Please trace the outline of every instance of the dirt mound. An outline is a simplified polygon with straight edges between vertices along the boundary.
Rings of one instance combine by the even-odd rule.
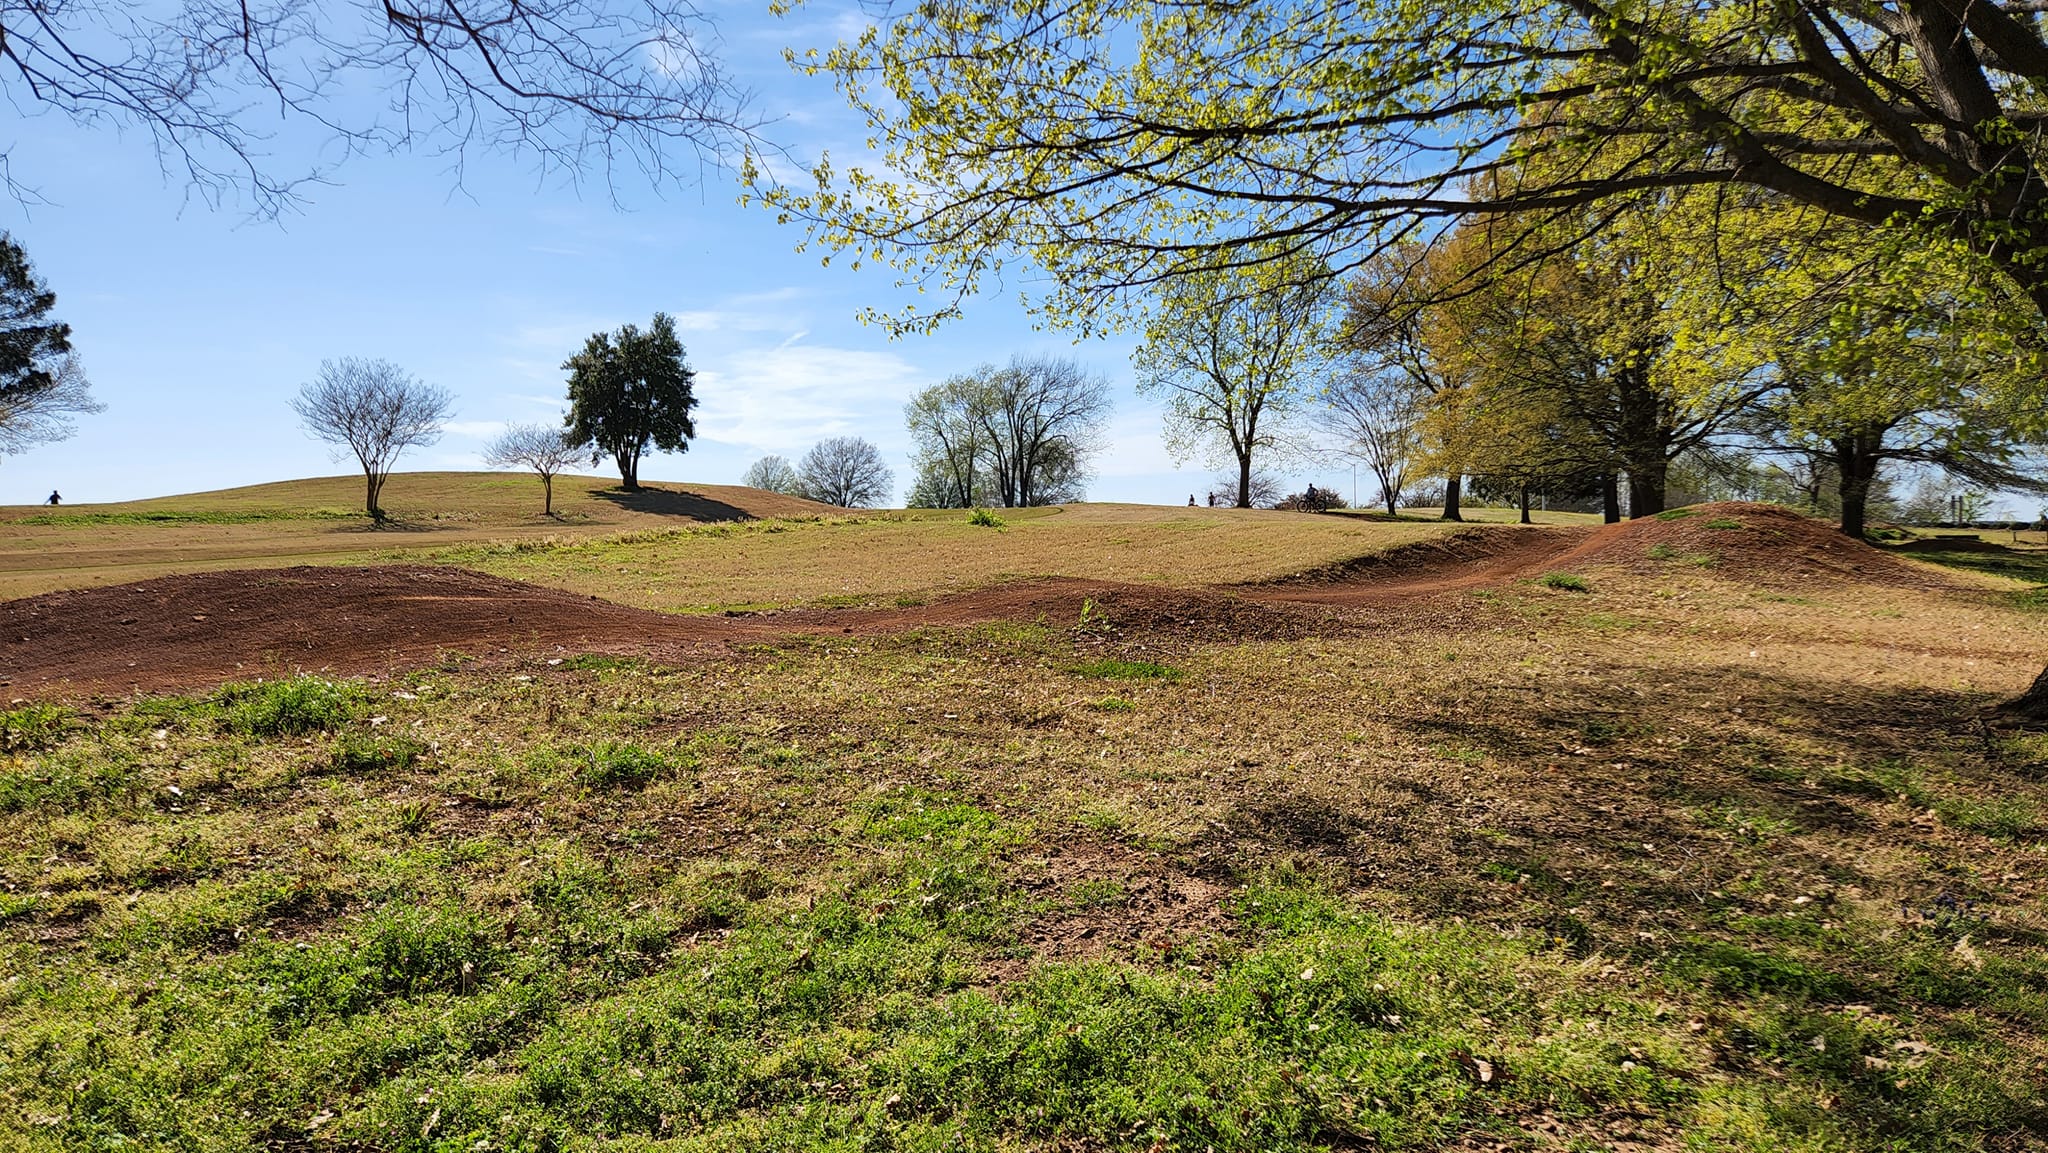
[[[876,635],[1004,620],[1042,623],[1112,644],[1137,638],[1284,639],[1305,636],[1327,627],[1328,614],[1307,606],[1261,604],[1226,594],[1079,580],[1028,580],[973,590],[920,605],[869,609],[811,609],[737,616],[683,616],[629,608],[596,599],[453,567],[317,567],[190,574],[113,587],[62,592],[0,603],[0,680],[11,692],[154,691],[208,687],[230,680],[308,672],[356,675],[427,664],[453,653],[493,661],[592,651],[671,659],[799,634],[846,633]]]
[[[721,641],[745,630],[741,622],[679,618],[454,568],[393,566],[370,568],[300,568],[191,574],[114,587],[56,593],[0,603],[0,676],[17,692],[65,682],[123,690],[177,688],[308,670],[356,674],[430,662],[448,652],[485,656],[515,649],[529,653],[567,646],[579,650],[665,642],[670,646]]]
[[[1399,598],[1495,583],[1542,567],[1577,548],[1592,535],[1592,530],[1572,528],[1529,528],[1514,526],[1473,526],[1435,537],[1267,581],[1238,586],[1247,595],[1262,600],[1347,605]]]
[[[1760,503],[1717,502],[1674,509],[1661,514],[1603,527],[1574,549],[1553,558],[1549,567],[1612,565],[1640,572],[1663,571],[1674,565],[1694,565],[1724,578],[1773,588],[1795,587],[1816,582],[1872,584],[1899,587],[1938,587],[1946,582],[1877,548],[1848,537],[1830,525],[1780,506]]]

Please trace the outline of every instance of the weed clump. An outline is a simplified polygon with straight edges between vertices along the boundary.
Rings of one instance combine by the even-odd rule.
[[[668,760],[655,753],[630,743],[605,741],[582,750],[571,758],[577,762],[576,779],[584,785],[597,788],[620,787],[631,789],[642,788],[673,767]]]
[[[406,735],[348,734],[337,743],[332,754],[332,766],[335,771],[347,773],[377,772],[411,767],[426,750],[425,743]]]
[[[0,712],[0,751],[30,751],[50,748],[61,740],[72,719],[70,710],[55,704],[31,703]]]
[[[1544,587],[1559,591],[1586,593],[1591,591],[1590,582],[1578,575],[1561,572],[1551,572],[1543,575],[1537,582]]]
[[[1002,519],[986,508],[975,508],[971,513],[968,519],[968,524],[980,527],[1001,528],[1006,524]]]
[[[243,683],[224,687],[215,699],[225,710],[225,723],[230,730],[254,737],[298,736],[334,730],[355,717],[366,696],[358,686],[307,676],[280,681]]]

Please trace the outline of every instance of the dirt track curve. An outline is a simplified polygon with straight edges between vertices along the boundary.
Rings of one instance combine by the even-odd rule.
[[[1476,528],[1270,582],[1219,588],[1176,589],[1075,579],[1031,579],[960,593],[908,608],[803,610],[733,616],[682,616],[649,611],[461,569],[402,565],[360,568],[313,567],[190,574],[113,587],[53,593],[0,603],[0,679],[14,696],[206,688],[231,680],[313,671],[362,675],[430,663],[454,654],[490,660],[591,651],[681,659],[793,635],[843,633],[874,635],[998,620],[1076,621],[1086,601],[1125,634],[1218,639],[1281,639],[1352,626],[1375,607],[1441,597],[1446,592],[1498,584],[1570,564],[1640,564],[1651,546],[1704,549],[1735,557],[1745,577],[1765,583],[1835,579],[1922,584],[1927,579],[1891,557],[1781,510],[1732,504],[1707,507],[1740,515],[1745,531],[1703,529],[1687,521],[1637,521],[1591,529]]]

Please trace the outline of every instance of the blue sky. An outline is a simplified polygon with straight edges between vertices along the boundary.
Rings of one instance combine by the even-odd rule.
[[[803,234],[760,209],[740,207],[734,178],[710,171],[696,188],[655,194],[641,184],[576,188],[515,158],[472,157],[459,186],[446,158],[424,153],[352,159],[300,212],[276,223],[252,222],[232,205],[210,208],[160,172],[146,136],[44,116],[12,119],[4,143],[15,175],[50,203],[0,208],[57,298],[105,412],[84,418],[75,439],[0,460],[0,503],[39,502],[54,486],[71,502],[128,499],[353,470],[300,431],[287,400],[327,356],[383,356],[456,393],[457,415],[440,444],[406,456],[400,469],[478,468],[478,452],[506,420],[554,420],[562,409],[562,362],[591,333],[667,311],[676,316],[699,382],[698,439],[685,456],[652,456],[641,469],[647,479],[727,483],[767,452],[794,457],[824,435],[860,434],[880,444],[906,486],[909,468],[900,408],[916,388],[1014,352],[1070,354],[1111,380],[1117,408],[1091,499],[1181,503],[1215,474],[1198,463],[1177,469],[1161,445],[1158,411],[1132,393],[1128,339],[1084,342],[1033,328],[1014,280],[937,336],[894,341],[855,320],[861,306],[903,300],[887,269],[829,267],[795,249]],[[817,3],[779,20],[761,4],[718,8],[724,60],[754,91],[770,137],[805,159],[828,147],[840,165],[861,152],[859,126],[827,80],[793,75],[780,58],[784,46],[824,48],[856,27],[857,9]],[[273,145],[281,172],[302,168],[320,141],[283,128]]]

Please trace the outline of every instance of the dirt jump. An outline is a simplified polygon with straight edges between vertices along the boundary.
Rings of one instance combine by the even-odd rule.
[[[490,662],[599,651],[680,660],[797,635],[884,634],[1003,620],[1075,623],[1086,606],[1125,635],[1215,640],[1285,639],[1359,625],[1374,609],[1401,605],[1411,618],[1420,600],[1451,606],[1450,592],[1499,585],[1568,567],[1646,567],[1689,558],[1735,580],[1778,587],[1822,581],[1928,586],[1941,579],[1799,515],[1767,505],[1704,505],[1672,519],[1647,518],[1593,529],[1475,528],[1256,585],[1181,589],[1064,578],[1022,580],[938,598],[924,605],[878,609],[801,609],[742,615],[670,615],[456,568],[407,565],[210,572],[0,602],[0,681],[14,697],[206,689],[225,682],[306,672],[369,675],[465,657]]]

